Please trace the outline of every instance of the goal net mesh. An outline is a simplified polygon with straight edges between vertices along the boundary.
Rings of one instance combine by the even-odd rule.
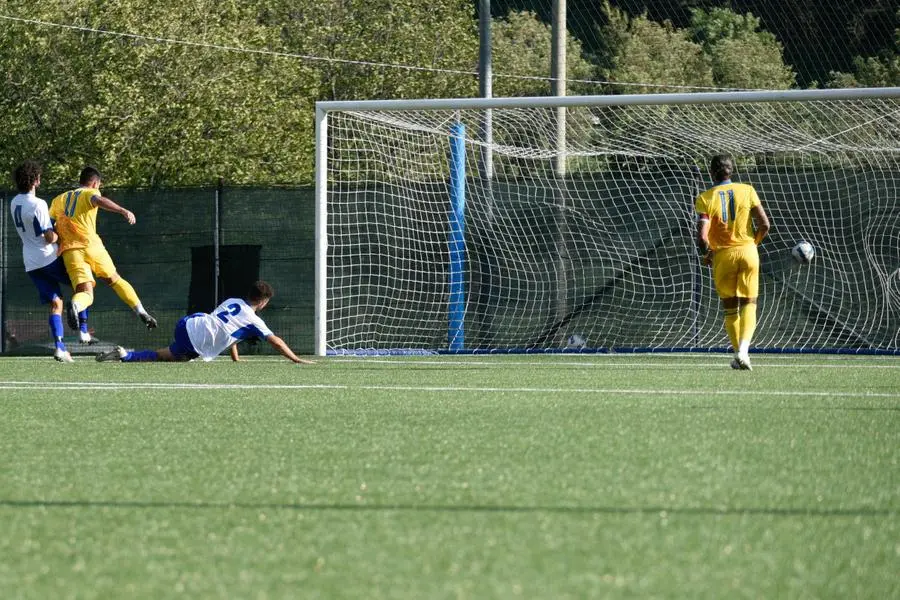
[[[770,217],[773,229],[760,248],[762,269],[755,348],[776,351],[899,351],[900,335],[900,101],[893,99],[788,102],[569,107],[565,113],[567,141],[564,154],[557,150],[557,108],[494,108],[490,113],[492,143],[486,144],[486,110],[330,111],[327,128],[327,261],[326,346],[329,351],[448,350],[448,314],[452,306],[450,234],[451,222],[451,127],[464,125],[463,349],[467,351],[551,351],[570,347],[570,336],[578,335],[588,350],[727,349],[729,345],[709,268],[701,265],[696,252],[694,198],[711,184],[707,167],[711,154],[730,153],[737,161],[733,181],[754,184]],[[817,256],[804,266],[792,260],[791,248],[802,239],[813,244]]]

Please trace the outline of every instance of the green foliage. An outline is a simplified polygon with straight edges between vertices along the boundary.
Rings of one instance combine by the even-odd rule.
[[[222,177],[232,183],[309,183],[313,178],[314,100],[474,95],[476,78],[446,71],[473,71],[477,55],[477,35],[471,6],[463,0],[443,0],[438,2],[346,0],[298,4],[282,0],[261,0],[240,3],[205,0],[183,3],[130,0],[112,3],[99,0],[74,0],[64,3],[9,0],[3,4],[3,14],[142,36],[190,41],[192,46],[7,21],[0,30],[0,66],[6,75],[0,101],[0,125],[6,134],[0,164],[7,173],[25,157],[45,162],[45,185],[69,183],[84,163],[97,163],[112,185],[207,185]],[[430,72],[362,65],[358,61],[418,65],[445,71]],[[259,50],[251,54],[226,48]],[[318,55],[338,62],[308,58]],[[283,56],[302,53],[306,58]]]
[[[0,28],[0,67],[3,71],[0,116],[5,143],[0,148],[0,169],[7,173],[25,157],[45,162],[45,186],[69,184],[84,163],[94,163],[104,171],[110,184],[136,186],[209,185],[222,176],[230,183],[311,183],[313,170],[314,102],[320,100],[475,96],[477,88],[478,31],[472,0],[325,0],[318,2],[287,0],[194,0],[187,4],[152,0],[0,0],[3,15],[137,35],[129,37],[5,20]],[[594,13],[606,17],[588,55],[574,35],[567,39],[567,78],[573,80],[606,79],[614,83],[608,90],[627,93],[656,92],[708,87],[785,89],[795,85],[795,73],[784,61],[783,48],[772,33],[762,30],[760,18],[719,7],[691,9],[690,25],[682,29],[665,20],[656,23],[645,13],[634,17],[605,0]],[[493,22],[494,96],[549,95],[551,28],[524,4]],[[900,85],[900,57],[896,49],[856,60],[853,73],[832,72],[829,87]],[[569,94],[600,93],[596,84],[569,83]],[[190,45],[169,43],[164,40],[186,40]]]
[[[712,66],[715,85],[719,87],[745,89],[786,89],[795,85],[795,75],[791,68],[784,64],[783,48],[772,33],[759,30],[762,22],[751,13],[741,15],[725,8],[713,8],[708,10],[692,9],[691,30],[694,39],[701,44]]]
[[[892,50],[885,51],[878,57],[855,57],[854,62],[854,68],[853,73],[831,72],[827,87],[836,88],[863,87],[885,87],[900,86],[900,27],[895,32],[895,44]],[[900,21],[900,10],[896,16]]]
[[[863,58],[858,56],[855,60],[855,68],[853,73],[832,72],[827,87],[834,88],[863,87],[887,87],[900,86],[900,55],[893,54],[883,57],[873,57]]]
[[[609,20],[602,34],[613,42],[607,46],[601,59],[606,62],[603,72],[608,81],[620,84],[629,84],[627,88],[617,86],[614,90],[629,93],[639,93],[672,91],[683,86],[693,86],[708,87],[713,85],[712,69],[701,45],[693,41],[688,32],[675,28],[668,20],[661,24],[650,20],[645,14],[631,18],[623,11],[613,7],[607,2],[605,6]]]
[[[606,3],[605,8],[608,20],[602,32],[604,43],[597,55],[601,70],[610,81],[618,84],[612,89],[622,92],[636,92],[671,91],[685,86],[698,87],[787,89],[795,84],[795,74],[784,62],[782,47],[773,34],[760,30],[760,20],[749,13],[742,15],[725,8],[693,9],[690,28],[680,29],[667,20],[657,24],[645,14],[631,18],[625,12]]]
[[[298,3],[285,0],[268,0],[264,18],[280,31],[285,51],[332,59],[338,62],[320,61],[317,66],[322,92],[318,99],[323,100],[465,96],[473,95],[478,89],[474,77],[441,71],[473,71],[477,60],[478,36],[473,7],[466,0],[443,0],[425,3],[414,0],[335,0],[317,3]],[[387,68],[385,64],[400,64],[438,70],[434,72],[412,69]]]
[[[503,19],[495,19],[492,24],[492,62],[502,74],[523,77],[533,77],[537,79],[517,79],[513,77],[498,77],[494,80],[493,89],[494,96],[538,96],[549,95],[551,91],[550,81],[546,79],[550,75],[552,34],[551,26],[541,21],[533,12],[511,12]],[[566,43],[567,80],[582,80],[594,79],[594,67],[583,55],[581,43],[570,34]],[[567,91],[571,94],[596,93],[596,86],[579,82],[569,83]]]

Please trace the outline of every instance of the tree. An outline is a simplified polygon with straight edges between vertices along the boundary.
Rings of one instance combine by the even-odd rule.
[[[209,184],[222,176],[233,182],[308,180],[312,175],[311,137],[296,134],[312,128],[312,99],[317,94],[309,67],[300,62],[205,47],[199,44],[264,47],[278,37],[258,24],[252,8],[206,0],[161,7],[151,0],[133,0],[114,3],[80,0],[68,4],[9,2],[11,11],[52,22],[71,23],[90,28],[193,41],[191,46],[17,23],[1,32],[0,61],[7,75],[7,90],[0,103],[14,110],[0,117],[17,150],[2,157],[7,168],[27,156],[47,163],[46,185],[71,183],[81,166],[89,162],[99,166],[111,185],[166,185]]]
[[[45,187],[71,183],[81,166],[92,162],[102,169],[109,184],[154,186],[211,184],[221,176],[231,183],[310,183],[313,177],[314,103],[317,99],[340,99],[475,95],[477,79],[472,75],[477,55],[477,36],[471,4],[465,0],[436,0],[427,4],[412,0],[332,0],[318,3],[277,0],[162,2],[155,0],[71,0],[64,2],[5,0],[5,14],[111,32],[128,32],[131,37],[6,21],[0,31],[0,67],[5,75],[0,100],[0,121],[5,141],[0,151],[0,165],[8,172],[25,157],[45,162]],[[373,62],[420,66],[435,69],[429,72],[364,64]],[[161,39],[186,41],[189,45],[165,42]]]
[[[316,64],[320,78],[321,100],[334,100],[469,96],[477,93],[477,80],[466,72],[473,72],[477,59],[478,36],[473,6],[466,0],[436,0],[429,2],[414,0],[332,0],[328,2],[292,2],[288,0],[268,0],[263,19],[280,31],[284,50],[298,54],[322,57]],[[419,66],[422,70],[381,66],[388,64]]]
[[[900,28],[896,28],[895,33],[895,42],[893,50],[884,50],[880,56],[863,58],[858,55],[854,60],[854,72],[850,73],[831,71],[827,87],[836,88],[861,87],[885,87],[900,86]],[[900,21],[900,10],[897,14],[898,21]]]
[[[712,8],[708,10],[693,8],[690,28],[694,40],[701,44],[711,64],[714,83],[717,87],[744,89],[787,89],[795,84],[795,75],[791,68],[784,64],[782,47],[773,34],[759,30],[761,22],[752,13],[738,14],[726,8]]]
[[[492,21],[492,63],[496,73],[538,79],[518,79],[514,77],[498,77],[494,79],[493,91],[495,96],[536,96],[549,95],[551,91],[550,80],[552,31],[549,25],[539,20],[535,13],[524,11],[514,11],[501,18]],[[568,35],[566,45],[567,79],[580,80],[590,80],[594,78],[594,66],[583,56],[580,41]],[[574,94],[596,92],[596,86],[580,82],[572,82],[567,88]]]
[[[605,4],[608,22],[603,31],[603,36],[609,41],[604,49],[598,55],[605,78],[617,85],[613,89],[618,92],[642,93],[680,90],[684,87],[709,87],[713,85],[712,69],[701,45],[692,41],[689,32],[676,29],[668,20],[661,24],[649,20],[645,14],[630,18],[625,12],[610,6],[607,0]]]

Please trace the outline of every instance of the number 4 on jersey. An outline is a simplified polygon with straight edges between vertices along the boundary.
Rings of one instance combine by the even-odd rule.
[[[14,219],[15,227],[21,229],[24,233],[26,230],[24,223],[22,219],[22,205],[16,205],[14,211]]]

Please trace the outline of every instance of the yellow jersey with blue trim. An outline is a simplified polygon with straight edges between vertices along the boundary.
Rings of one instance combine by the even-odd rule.
[[[94,188],[78,188],[58,195],[53,199],[49,210],[51,219],[55,220],[55,228],[58,235],[59,254],[71,249],[85,248],[98,244],[102,245],[102,241],[96,231],[96,221],[98,208],[91,200],[102,197],[99,190]]]
[[[710,220],[709,245],[712,250],[738,247],[755,244],[755,234],[751,212],[752,208],[761,204],[758,194],[751,185],[731,182],[727,180],[699,194],[695,203],[695,209],[699,219],[706,219]]]

